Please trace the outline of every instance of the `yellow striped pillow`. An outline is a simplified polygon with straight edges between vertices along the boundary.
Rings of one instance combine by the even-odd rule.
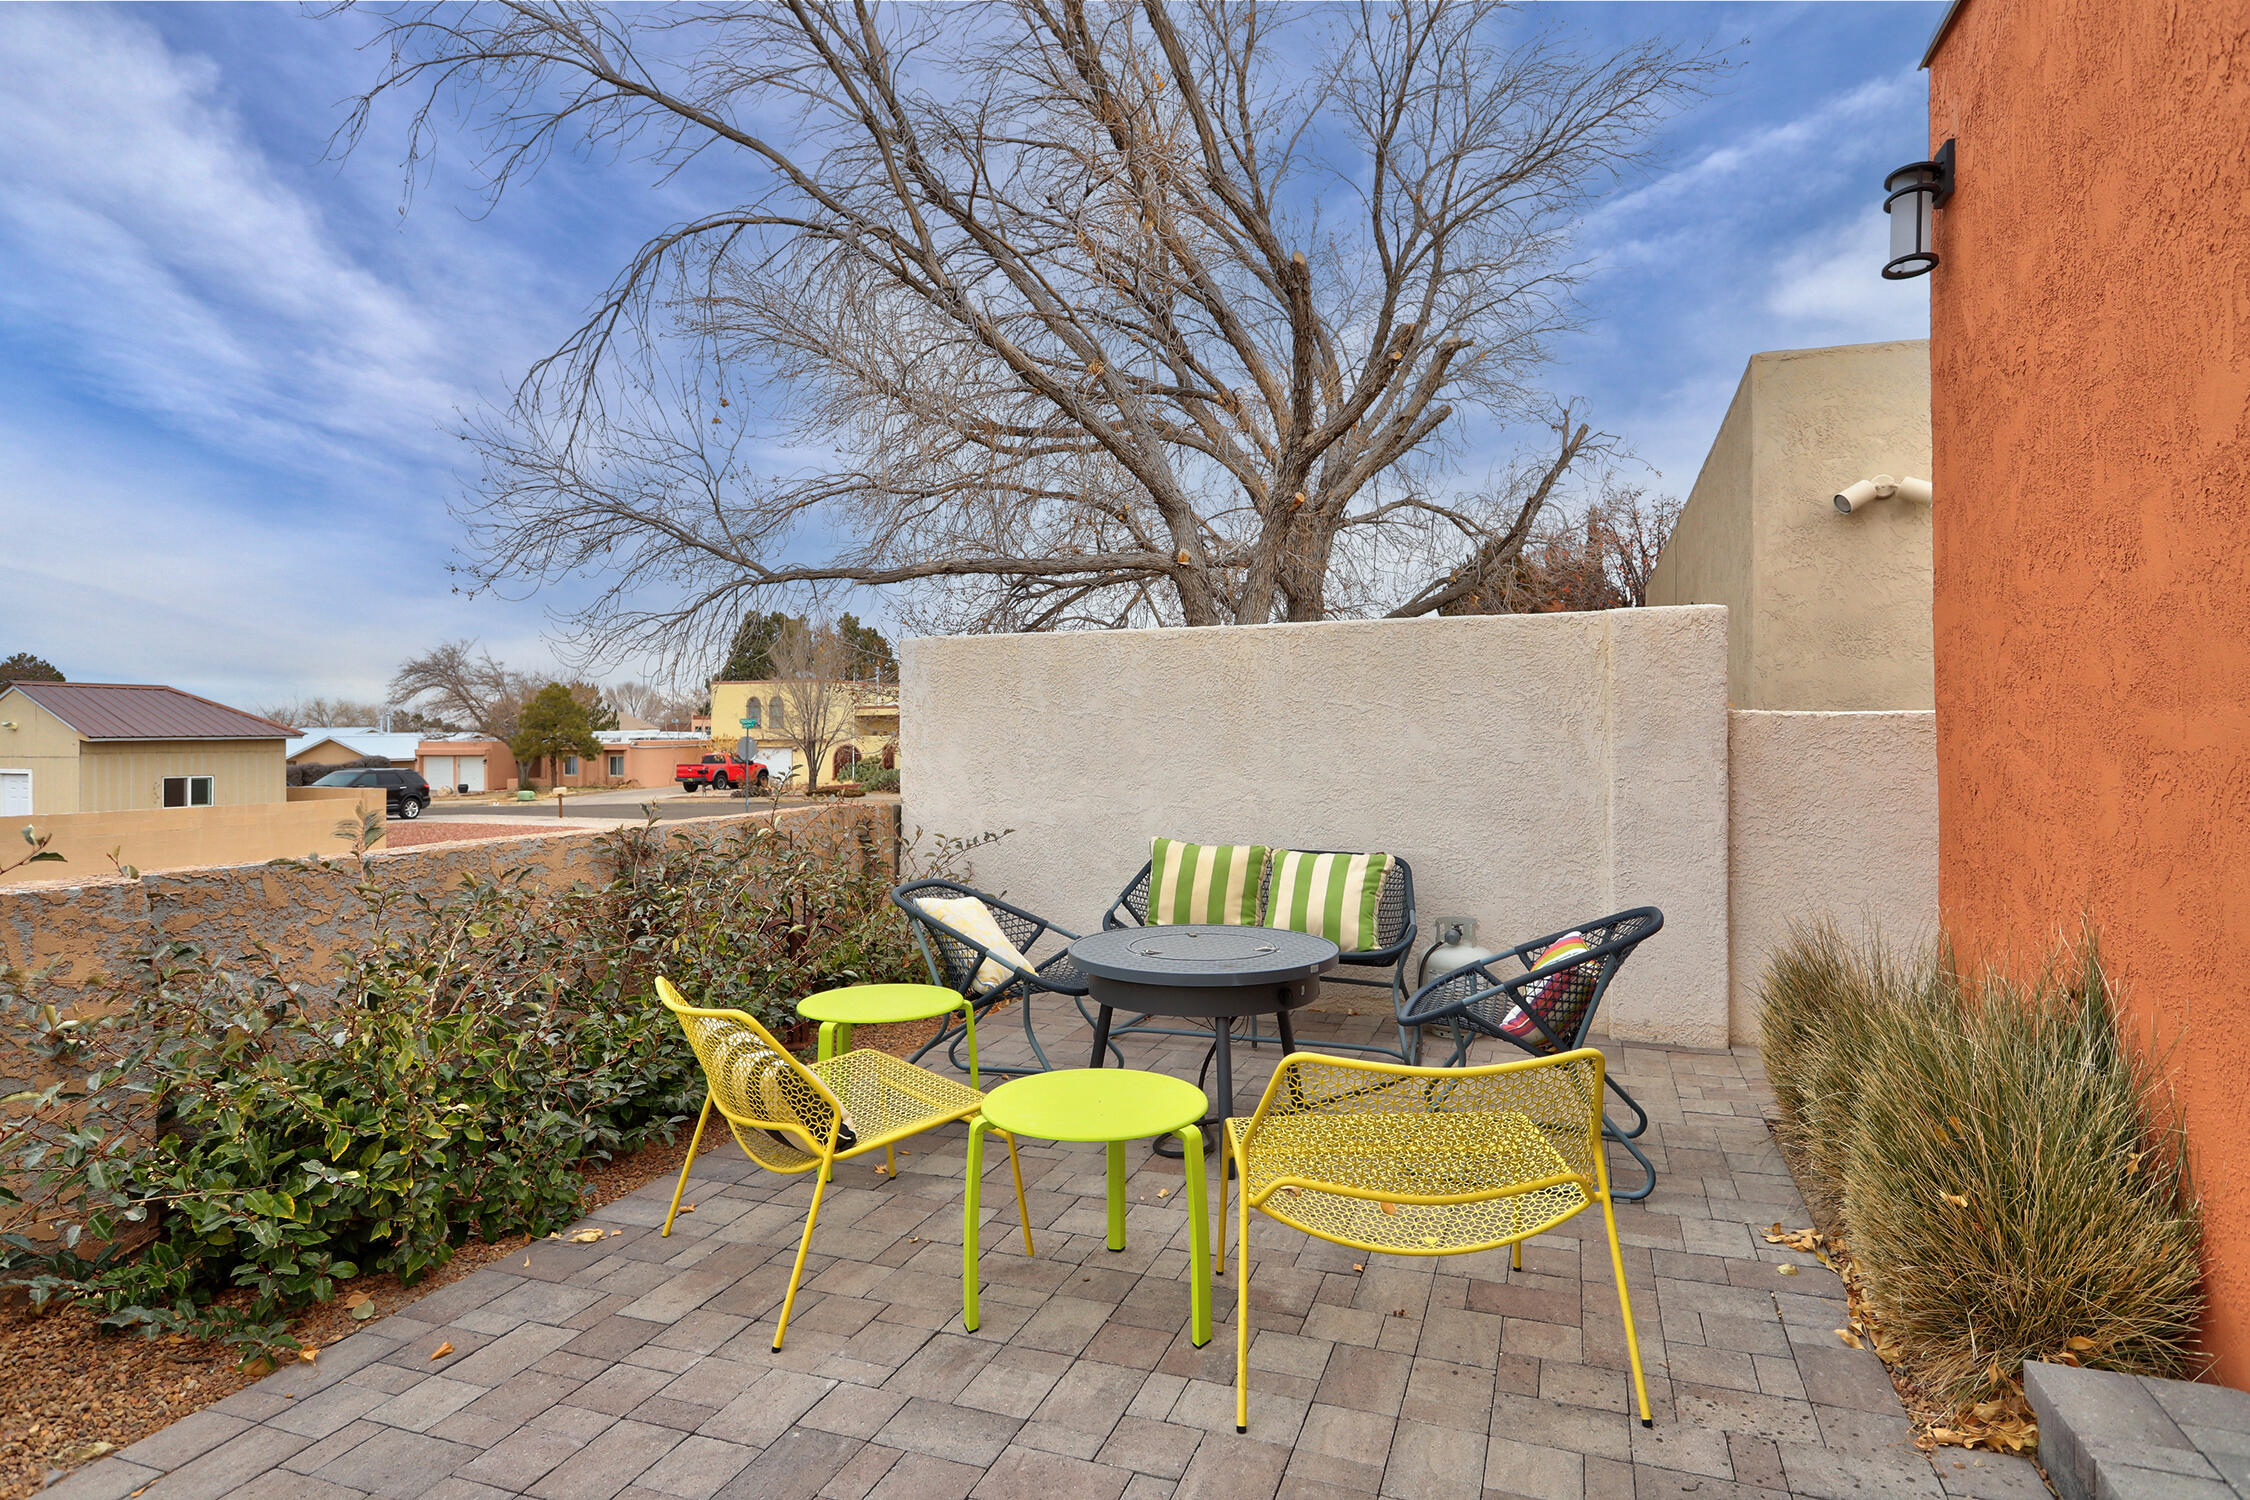
[[[1147,910],[1150,925],[1193,923],[1228,925],[1256,925],[1259,917],[1260,889],[1268,852],[1264,846],[1204,846],[1160,837],[1153,839]]]

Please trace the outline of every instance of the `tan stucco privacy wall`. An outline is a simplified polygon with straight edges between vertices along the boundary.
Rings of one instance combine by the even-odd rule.
[[[1831,497],[1853,481],[1880,476],[1929,478],[1931,462],[1928,343],[1918,340],[1763,353],[1753,356],[1647,589],[1650,604],[1722,604],[1729,607],[1729,697],[1734,708],[1768,710],[1926,710],[1932,706],[1932,506],[1894,497],[1839,515]]]
[[[1912,942],[1934,935],[1936,906],[1935,717],[1929,712],[1722,712],[1723,618],[1709,608],[1236,629],[918,640],[904,646],[904,825],[959,836],[1010,829],[1009,837],[975,855],[972,879],[1066,925],[1087,931],[1144,859],[1150,836],[1393,850],[1413,863],[1425,946],[1440,915],[1473,915],[1496,947],[1634,903],[1662,906],[1667,926],[1619,977],[1610,1034],[1696,1045],[1756,1042],[1758,980],[1790,924],[1831,916],[1845,932]]]
[[[1830,917],[1849,939],[1878,935],[1900,947],[1935,937],[1938,867],[1935,713],[1925,711],[1824,713],[1737,711],[1730,716],[1729,783],[1731,1030],[1736,1043],[1758,1042],[1758,988],[1770,954],[1785,940],[1792,923]]]
[[[1667,927],[1624,971],[1605,1009],[1613,1036],[1720,1046],[1728,1037],[1725,614],[1711,608],[913,640],[901,648],[904,826],[957,837],[1013,830],[973,860],[976,881],[1076,930],[1088,930],[1148,855],[1151,837],[1397,852],[1413,865],[1421,917],[1476,916],[1483,939],[1517,941],[1635,904],[1662,906]]]
[[[288,801],[200,807],[39,815],[9,822],[7,843],[0,845],[0,864],[16,857],[19,824],[49,837],[48,851],[62,855],[62,863],[40,861],[0,875],[0,885],[85,878],[112,873],[111,855],[120,863],[151,871],[347,853],[353,846],[352,831],[366,811],[382,811],[382,793],[341,789],[289,789]],[[320,791],[316,799],[298,793]]]

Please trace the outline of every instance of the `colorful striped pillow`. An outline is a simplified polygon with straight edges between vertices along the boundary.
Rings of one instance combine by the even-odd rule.
[[[1260,889],[1268,851],[1264,846],[1205,846],[1158,837],[1153,840],[1147,907],[1150,925],[1196,924],[1257,925],[1259,917]]]
[[[1328,937],[1344,951],[1367,951],[1381,946],[1377,936],[1377,917],[1381,888],[1393,861],[1387,853],[1318,853],[1280,850],[1273,851],[1267,925]]]

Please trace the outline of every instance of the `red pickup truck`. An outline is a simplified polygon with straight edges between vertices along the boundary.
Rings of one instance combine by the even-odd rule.
[[[707,786],[725,791],[747,784],[758,790],[765,790],[769,777],[768,767],[755,761],[745,762],[732,753],[705,755],[699,762],[678,764],[675,768],[675,779],[684,790],[697,791]]]

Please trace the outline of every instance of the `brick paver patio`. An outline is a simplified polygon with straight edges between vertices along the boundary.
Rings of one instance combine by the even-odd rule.
[[[1432,1261],[1362,1256],[1253,1217],[1251,1429],[1233,1432],[1234,1262],[1215,1292],[1216,1337],[1200,1351],[1186,1338],[1186,1222],[1179,1166],[1134,1147],[1127,1251],[1106,1252],[1101,1149],[1027,1143],[1022,1157],[1039,1254],[1023,1256],[1003,1151],[988,1154],[982,1329],[964,1333],[960,1305],[961,1127],[916,1141],[892,1183],[863,1159],[837,1171],[783,1353],[768,1348],[811,1184],[756,1172],[728,1139],[700,1158],[676,1234],[657,1237],[671,1184],[651,1184],[586,1221],[618,1232],[593,1245],[551,1241],[472,1275],[47,1490],[63,1500],[197,1500],[229,1494],[271,1500],[729,1497],[735,1500],[1343,1500],[1347,1497],[1744,1500],[1771,1495],[2035,1498],[2047,1492],[2027,1460],[1914,1449],[1897,1399],[1873,1354],[1841,1345],[1842,1287],[1818,1262],[1765,1244],[1756,1230],[1806,1216],[1761,1115],[1769,1102],[1755,1053],[1616,1048],[1611,1066],[1650,1109],[1659,1192],[1618,1212],[1657,1423],[1646,1431],[1631,1419],[1623,1333],[1596,1212],[1528,1245],[1520,1274],[1501,1252]],[[1300,1040],[1373,1035],[1381,999],[1328,1000],[1299,1023]],[[1193,1077],[1200,1048],[1127,1040],[1130,1061]],[[1275,1059],[1273,1047],[1237,1049],[1241,1109],[1250,1108]],[[1041,1030],[1059,1059],[1079,1059],[1083,1025],[1049,1006]],[[999,1024],[984,1029],[992,1057],[1009,1055]]]

